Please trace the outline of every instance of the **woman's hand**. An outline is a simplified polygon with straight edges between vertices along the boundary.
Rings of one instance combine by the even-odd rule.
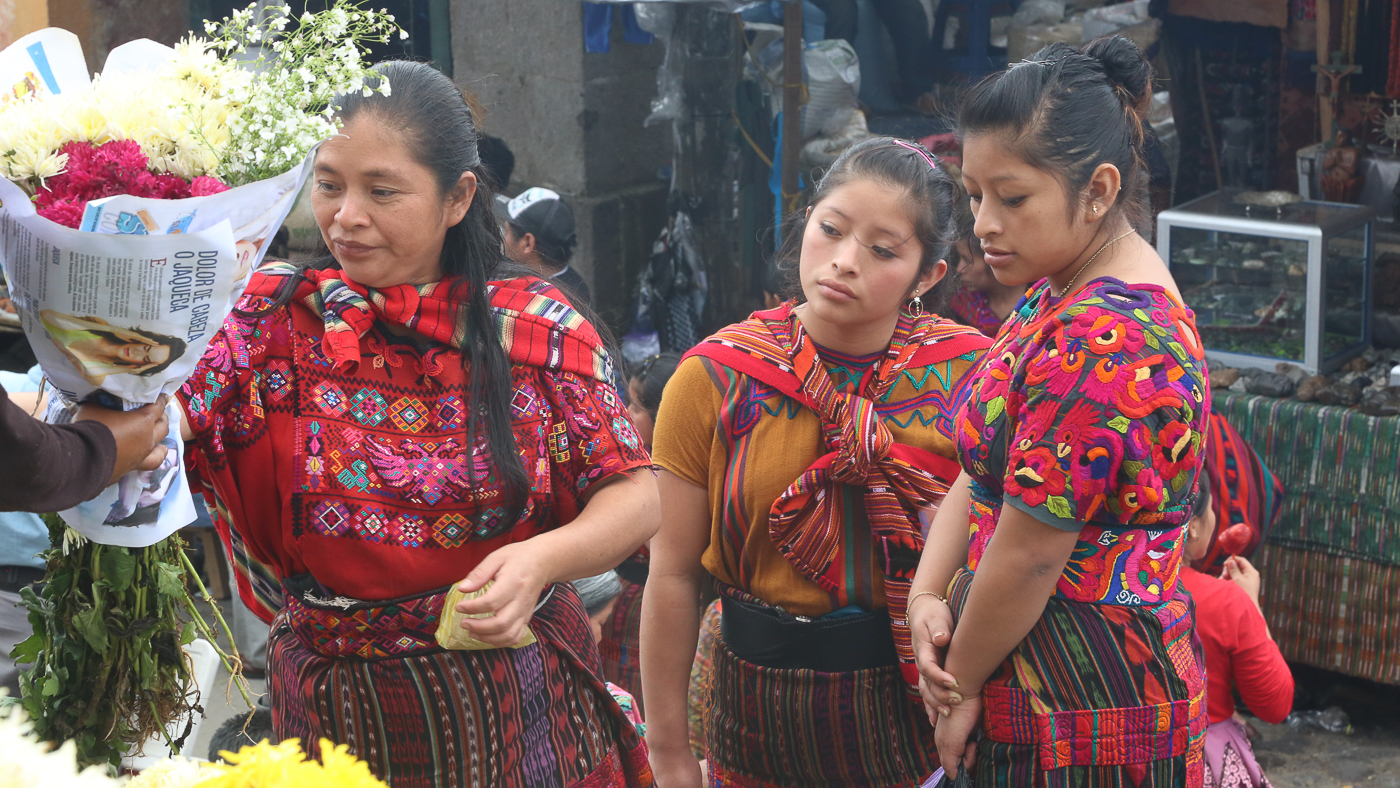
[[[649,749],[649,757],[657,788],[702,788],[705,782],[705,775],[701,762],[696,759],[688,746],[680,750],[672,751],[668,749]]]
[[[959,767],[970,770],[974,766],[976,758],[976,743],[973,736],[981,721],[982,711],[982,700],[979,694],[966,698],[954,707],[947,716],[938,718],[935,730],[935,741],[941,764],[950,778],[955,778],[959,773]]]
[[[521,639],[531,619],[540,595],[550,576],[549,570],[540,563],[538,552],[530,546],[533,539],[504,546],[489,554],[457,587],[463,593],[473,593],[492,581],[491,589],[477,598],[461,601],[454,607],[460,614],[491,614],[486,618],[462,620],[461,626],[478,639],[495,647],[511,647]]]
[[[954,625],[952,613],[947,604],[927,594],[914,599],[915,603],[908,612],[915,660],[920,674],[920,693],[933,724],[935,714],[946,715],[952,706],[962,699],[955,691],[958,687],[957,679],[943,668],[947,647],[951,640]]]
[[[1258,606],[1261,583],[1260,573],[1244,556],[1229,556],[1224,563],[1224,574],[1225,578],[1235,583],[1246,592],[1254,603]]]

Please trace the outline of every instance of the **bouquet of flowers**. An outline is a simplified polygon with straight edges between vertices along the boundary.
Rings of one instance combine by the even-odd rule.
[[[0,256],[13,304],[48,381],[57,392],[47,418],[66,421],[77,403],[95,399],[126,408],[148,403],[181,387],[240,294],[301,190],[317,143],[336,131],[334,95],[391,88],[363,61],[370,45],[400,32],[391,16],[339,0],[324,12],[294,17],[289,6],[241,10],[172,48],[142,39],[112,50],[101,74],[89,79],[78,38],[60,29],[39,30],[0,52]],[[174,531],[194,521],[193,503],[183,472],[178,412],[173,402],[168,460],[160,470],[129,475],[93,500],[59,514],[68,527],[55,523],[46,592],[25,599],[36,634],[16,650],[33,667],[22,679],[25,704],[41,739],[75,742],[80,763],[115,762],[190,712],[192,684],[180,647],[200,632],[213,641],[209,628],[194,612],[183,583],[194,576]],[[220,654],[232,674],[239,674],[238,662]]]

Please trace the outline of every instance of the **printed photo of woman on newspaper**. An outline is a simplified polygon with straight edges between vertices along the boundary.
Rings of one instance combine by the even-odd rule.
[[[185,352],[186,343],[181,339],[137,328],[122,328],[96,316],[77,317],[50,309],[40,311],[40,321],[53,343],[68,359],[88,383],[100,387],[109,374],[130,374],[149,376],[161,373]]]

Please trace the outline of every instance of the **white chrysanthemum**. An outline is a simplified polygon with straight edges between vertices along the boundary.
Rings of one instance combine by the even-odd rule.
[[[22,709],[13,705],[8,708],[0,707],[0,788],[102,788],[115,788],[118,784],[107,775],[104,769],[95,766],[79,771],[76,762],[76,747],[71,741],[54,750],[33,735],[33,727]],[[6,691],[0,689],[0,697]]]
[[[32,179],[42,186],[46,179],[62,173],[67,162],[67,156],[48,149],[21,146],[14,149],[10,157],[11,164],[10,168],[15,177],[21,179]]]
[[[178,757],[163,760],[142,770],[140,774],[129,781],[123,788],[189,788],[217,774],[217,770],[211,769],[207,764]]]

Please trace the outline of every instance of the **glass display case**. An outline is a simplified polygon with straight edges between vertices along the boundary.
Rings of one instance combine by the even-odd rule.
[[[1180,287],[1187,305],[1193,310],[1209,358],[1231,366],[1272,370],[1280,360],[1297,365],[1313,374],[1327,374],[1369,345],[1373,210],[1364,206],[1308,201],[1265,207],[1241,202],[1241,190],[1225,190],[1204,196],[1158,215],[1158,249]]]

